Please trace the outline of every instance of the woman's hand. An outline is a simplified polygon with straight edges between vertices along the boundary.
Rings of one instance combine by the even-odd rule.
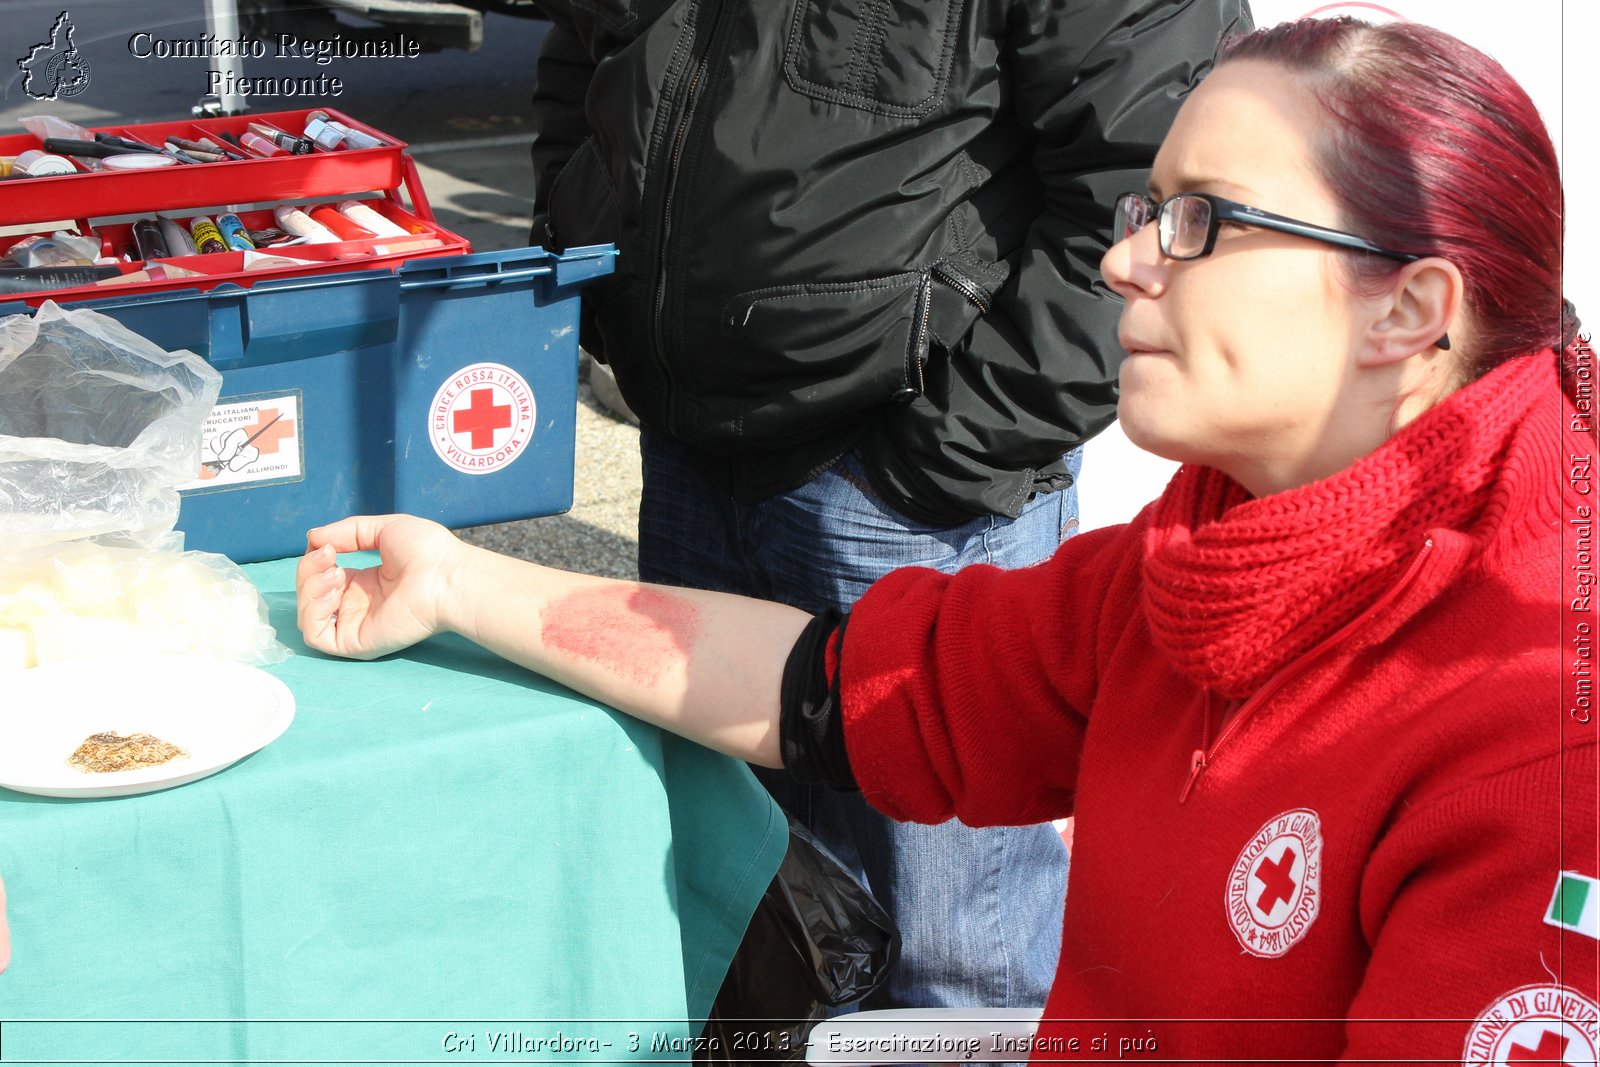
[[[410,646],[440,631],[448,595],[453,561],[466,547],[441,525],[412,515],[356,516],[308,532],[308,550],[297,565],[297,622],[308,648],[352,659],[375,659]],[[337,565],[336,553],[376,549],[382,557],[377,567],[352,571]]]

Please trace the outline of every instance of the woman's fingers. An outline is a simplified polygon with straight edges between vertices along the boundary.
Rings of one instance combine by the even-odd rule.
[[[316,549],[328,546],[337,552],[369,551],[377,549],[384,529],[407,516],[398,515],[366,516],[349,516],[336,522],[308,531],[308,549]]]
[[[308,544],[308,548],[297,563],[295,581],[297,593],[304,591],[309,583],[318,575],[336,565],[336,552],[329,546],[316,547]]]
[[[343,571],[336,563],[337,553],[331,544],[325,543],[320,547],[311,548],[300,560],[296,568],[297,624],[308,645],[319,651],[334,651],[340,594],[345,582]]]

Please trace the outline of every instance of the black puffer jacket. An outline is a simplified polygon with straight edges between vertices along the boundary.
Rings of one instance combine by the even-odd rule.
[[[615,241],[621,250],[615,275],[585,292],[596,331],[585,342],[612,366],[625,397],[646,425],[690,445],[733,496],[749,501],[798,485],[858,443],[879,493],[909,516],[942,525],[983,513],[1015,515],[1033,492],[1065,484],[1061,455],[1107,425],[1114,415],[1119,303],[1098,278],[1115,195],[1139,189],[1182,96],[1208,68],[1220,35],[1250,26],[1245,0],[554,0],[542,4],[555,23],[541,54],[535,103],[537,204],[552,248]]]

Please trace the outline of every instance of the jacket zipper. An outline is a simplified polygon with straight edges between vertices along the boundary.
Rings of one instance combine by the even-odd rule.
[[[942,262],[931,267],[933,275],[958,292],[976,307],[982,314],[987,314],[991,308],[990,297],[980,286],[955,272]]]
[[[925,372],[928,355],[928,342],[931,325],[933,282],[936,279],[954,289],[986,315],[991,305],[988,295],[976,284],[956,273],[942,263],[936,263],[924,274],[919,287],[917,304],[915,309],[916,323],[907,353],[904,377],[905,386],[897,395],[897,399],[907,403],[926,393]]]
[[[1420,550],[1400,579],[1382,598],[1305,654],[1278,671],[1240,706],[1229,719],[1214,743],[1209,740],[1214,693],[1206,690],[1201,745],[1191,755],[1190,773],[1179,796],[1179,804],[1184,803],[1201,775],[1215,760],[1218,752],[1238,731],[1248,716],[1269,699],[1294,677],[1301,673],[1333,647],[1347,639],[1351,634],[1393,604],[1413,582],[1434,545],[1430,538],[1425,540]]]
[[[925,366],[927,359],[932,297],[932,274],[924,274],[920,283],[915,311],[916,324],[906,356],[905,387],[897,396],[903,402],[908,403],[925,393]]]
[[[658,251],[656,287],[653,322],[657,364],[664,377],[668,376],[667,366],[664,309],[667,290],[669,253],[671,245],[673,204],[679,167],[695,105],[698,86],[709,64],[711,50],[724,6],[719,2],[711,19],[705,46],[696,62],[684,92],[683,106],[676,125],[665,179],[666,185],[662,206],[660,247]],[[669,406],[668,419],[670,424],[672,392],[669,388],[666,399]]]

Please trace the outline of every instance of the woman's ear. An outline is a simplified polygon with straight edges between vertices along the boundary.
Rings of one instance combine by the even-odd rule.
[[[1394,277],[1388,289],[1375,303],[1376,317],[1368,328],[1359,356],[1361,365],[1374,366],[1395,363],[1432,348],[1449,348],[1448,332],[1456,325],[1464,300],[1464,283],[1458,268],[1448,260],[1438,257],[1427,257],[1405,265]]]

